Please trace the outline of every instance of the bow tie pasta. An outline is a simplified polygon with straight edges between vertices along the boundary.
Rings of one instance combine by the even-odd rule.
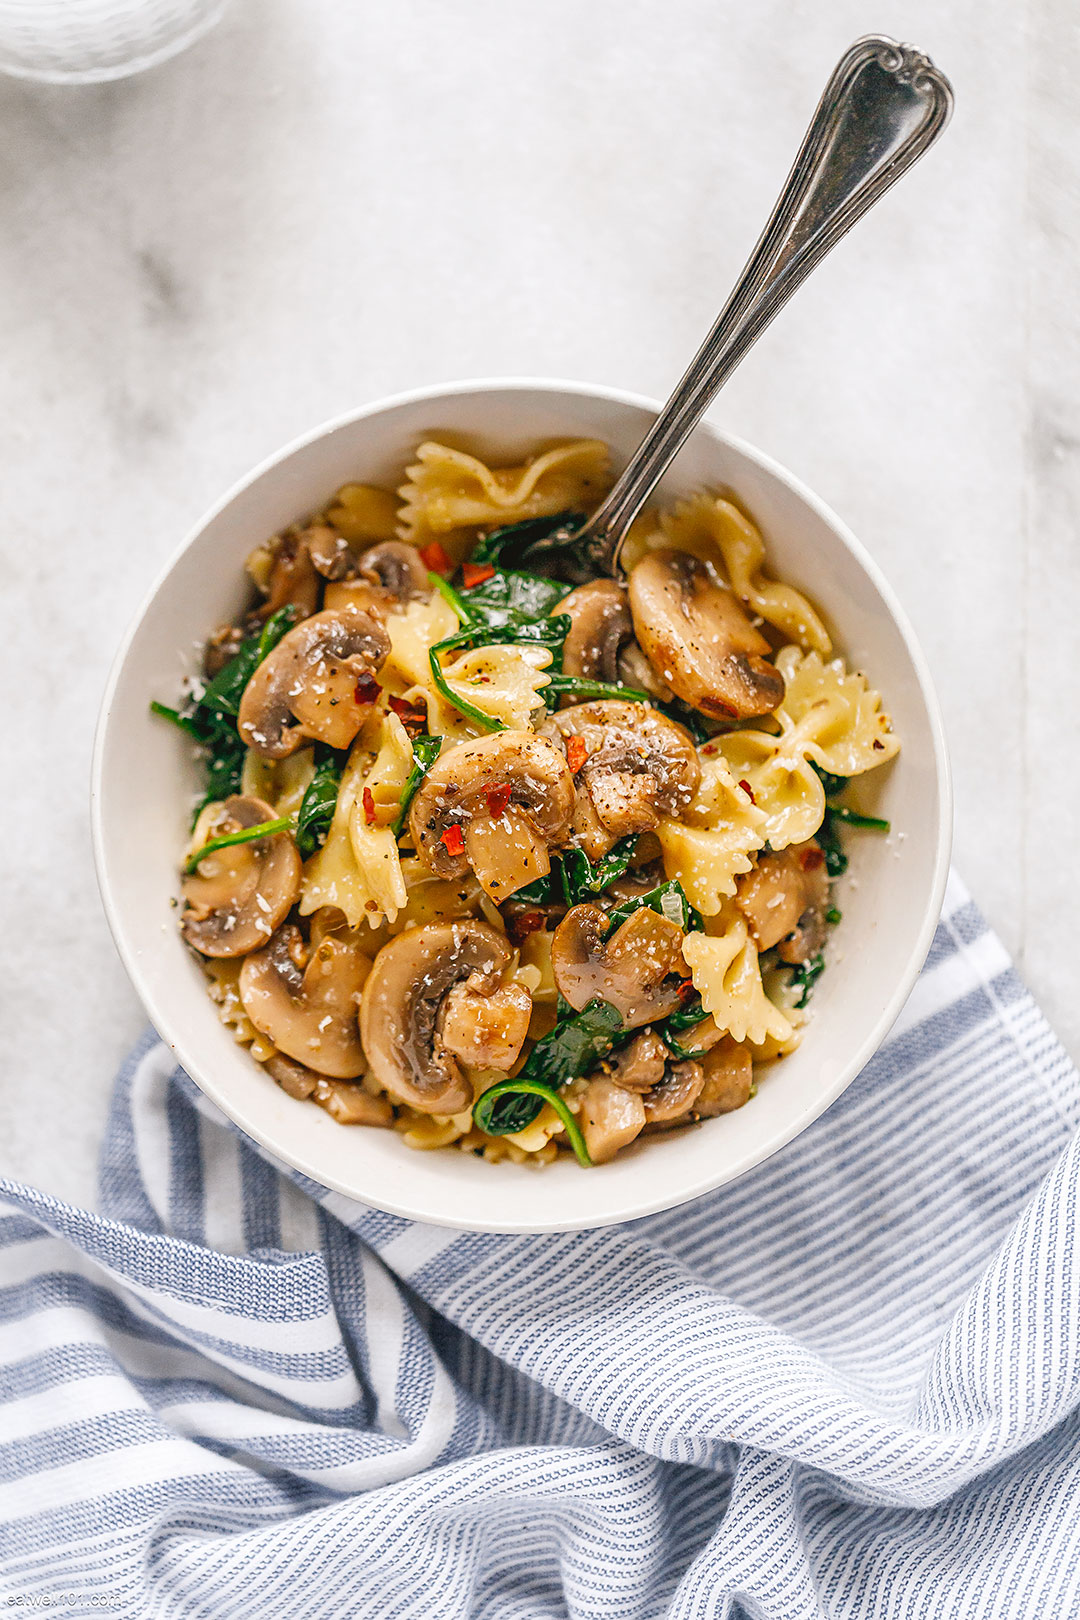
[[[846,780],[889,761],[899,746],[877,692],[835,654],[823,619],[803,592],[769,572],[763,535],[732,498],[708,490],[636,520],[624,551],[629,579],[567,580],[507,565],[506,528],[593,510],[609,487],[609,447],[594,439],[545,444],[506,467],[434,438],[418,445],[397,495],[361,481],[342,486],[322,510],[258,547],[248,564],[257,593],[242,616],[209,636],[202,674],[177,710],[154,706],[198,742],[207,780],[183,862],[181,931],[202,962],[223,1024],[292,1100],[324,1107],[338,1123],[392,1127],[406,1147],[538,1165],[572,1152],[583,1165],[600,1165],[631,1144],[738,1109],[799,1041],[837,910],[831,886],[844,869],[843,824],[882,827],[838,801]]]
[[[438,442],[421,443],[399,494],[402,500],[398,533],[417,547],[437,539],[456,562],[474,545],[478,526],[508,525],[536,517],[594,507],[608,487],[609,450],[601,440],[578,440],[552,447],[510,468],[491,468],[475,456]]]

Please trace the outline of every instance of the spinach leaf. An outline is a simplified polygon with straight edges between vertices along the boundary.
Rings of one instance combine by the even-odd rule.
[[[237,653],[209,683],[196,703],[196,710],[204,709],[218,715],[237,716],[244,689],[257,667],[288,631],[296,615],[296,608],[291,604],[287,604],[267,619],[259,635],[245,640]]]
[[[648,908],[668,918],[685,932],[702,930],[702,918],[690,905],[679,880],[670,880],[614,909],[609,914],[609,936],[635,912],[643,908]]]
[[[490,1134],[499,1135],[525,1128],[542,1109],[544,1102],[548,1102],[562,1120],[570,1143],[580,1164],[587,1169],[592,1165],[583,1134],[572,1111],[557,1091],[547,1084],[518,1076],[496,1083],[483,1094],[474,1108],[474,1121],[480,1124],[480,1110],[484,1109],[484,1117],[489,1122],[481,1127],[488,1130]],[[524,1124],[495,1127],[491,1118],[501,1103],[508,1119],[515,1118],[515,1110],[530,1111],[530,1117]]]
[[[842,805],[829,805],[829,812],[834,819],[840,822],[857,828],[888,833],[892,827],[888,819],[866,815]]]
[[[709,741],[714,734],[706,725],[703,717],[698,711],[676,699],[670,702],[662,702],[654,698],[648,699],[656,709],[685,728],[689,732],[696,746]]]
[[[621,840],[594,865],[583,849],[566,849],[561,858],[561,880],[562,894],[567,906],[588,902],[626,873],[638,841],[638,835],[634,834]]]
[[[324,843],[334,816],[344,764],[330,752],[317,763],[314,775],[305,792],[297,815],[296,842],[301,857],[306,860],[318,850]]]
[[[559,615],[553,618],[494,627],[479,623],[467,623],[459,632],[433,645],[429,651],[429,662],[434,682],[442,695],[453,707],[489,731],[507,729],[502,722],[469,702],[449,687],[440,661],[444,653],[463,649],[493,645],[539,645],[547,647],[552,653],[554,669],[561,666],[562,648],[571,623],[569,616]],[[549,688],[544,688],[545,697]]]
[[[847,785],[849,778],[829,773],[812,761],[814,770],[821,780],[827,798],[832,798],[837,796],[844,790]]]
[[[292,829],[292,816],[277,818],[239,829],[235,832],[210,839],[192,854],[185,864],[184,870],[187,875],[194,874],[205,857],[224,848],[247,843]]]
[[[561,862],[559,856],[552,856],[551,869],[548,874],[517,890],[508,899],[534,906],[543,906],[561,903],[563,896],[561,877]]]
[[[830,808],[827,807],[823,821],[815,836],[817,842],[824,852],[827,872],[830,879],[840,876],[848,869],[848,858],[843,848],[839,831]]]
[[[518,1075],[496,1083],[481,1095],[473,1109],[473,1122],[491,1135],[506,1135],[523,1129],[533,1122],[552,1093],[570,1080],[585,1075],[612,1047],[624,1028],[618,1010],[596,997],[581,1011],[560,1018],[551,1032],[536,1043]]]
[[[789,980],[792,987],[801,987],[801,995],[795,1004],[797,1008],[804,1008],[808,1003],[814,984],[825,968],[825,959],[823,953],[819,952],[807,961],[794,967]]]
[[[547,538],[562,528],[572,531],[584,524],[585,514],[567,510],[554,515],[529,519],[492,530],[480,539],[469,559],[476,564],[490,563],[499,566],[504,560],[524,561],[531,546],[540,540]]]
[[[442,737],[422,735],[412,740],[413,764],[403,788],[399,812],[393,824],[393,832],[396,839],[403,831],[410,804],[424,776],[439,755],[443,741]]]
[[[194,811],[193,824],[206,803],[223,799],[239,792],[246,748],[236,729],[235,720],[244,690],[254,670],[290,627],[296,610],[290,603],[268,618],[258,636],[245,639],[237,653],[203,690],[200,696],[178,711],[152,701],[151,710],[178,725],[196,740],[204,750],[205,777],[203,798]]]
[[[708,1017],[702,1005],[700,994],[693,990],[681,1007],[653,1026],[655,1030],[675,1057],[679,1060],[691,1059],[700,1055],[701,1049],[694,1044],[693,1030]],[[686,1041],[678,1039],[687,1032],[690,1032]]]
[[[542,692],[550,707],[555,707],[551,700],[564,693],[570,693],[582,698],[613,698],[648,703],[652,701],[647,692],[617,683],[606,683],[582,677],[553,673],[548,684]]]
[[[473,618],[494,627],[525,623],[547,618],[556,604],[567,594],[565,586],[540,576],[518,571],[498,571],[489,579],[461,593],[461,598]]]

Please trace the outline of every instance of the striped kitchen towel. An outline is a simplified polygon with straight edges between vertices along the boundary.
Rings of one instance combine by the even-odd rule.
[[[1079,1082],[977,911],[954,884],[924,975],[891,1039],[842,1099],[804,1135],[744,1179],[685,1208],[605,1231],[531,1237],[478,1236],[422,1227],[365,1209],[274,1166],[205,1102],[159,1044],[148,1038],[120,1077],[104,1155],[101,1215],[5,1182],[1,1223],[0,1603],[78,1615],[486,1620],[723,1620],[1071,1618],[1080,1615],[1080,1275],[1075,1256]]]

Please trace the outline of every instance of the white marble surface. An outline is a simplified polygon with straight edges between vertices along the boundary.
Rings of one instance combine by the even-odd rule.
[[[0,1169],[88,1200],[113,1070],[144,1021],[110,944],[96,894],[87,835],[87,771],[96,706],[111,652],[152,575],[205,505],[258,458],[318,420],[386,391],[472,374],[537,373],[606,381],[662,395],[712,318],[760,227],[833,60],[869,26],[915,40],[954,77],[958,111],[942,146],[844,243],[768,334],[717,405],[716,419],[786,462],[840,511],[879,559],[908,606],[936,672],[950,732],[957,787],[956,861],[1073,1053],[1080,1057],[1080,1000],[1067,947],[1075,858],[1057,830],[1080,792],[1080,758],[1072,742],[1078,698],[1080,435],[1075,297],[1079,144],[1076,24],[1061,0],[894,1],[869,13],[861,1],[557,0],[525,9],[482,0],[350,6],[331,0],[236,0],[225,24],[185,56],[140,78],[99,89],[46,89],[0,79],[0,397],[6,447],[0,493],[7,783],[3,807],[8,904],[2,938]]]

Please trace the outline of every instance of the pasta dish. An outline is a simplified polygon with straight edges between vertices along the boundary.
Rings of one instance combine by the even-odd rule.
[[[421,443],[397,493],[359,483],[342,487],[323,509],[253,551],[248,611],[213,631],[177,706],[150,705],[189,735],[204,778],[183,863],[179,925],[234,1036],[287,1094],[325,1108],[338,1123],[391,1127],[414,1149],[454,1148],[493,1161],[544,1164],[567,1151],[585,1166],[601,1164],[634,1142],[743,1107],[773,1064],[796,1048],[838,913],[830,887],[845,868],[847,829],[889,830],[845,802],[848,781],[887,763],[900,746],[876,691],[836,653],[822,618],[803,593],[769,573],[762,534],[730,493],[706,491],[637,519],[624,547],[625,580],[583,577],[573,533],[609,486],[609,447],[595,439],[541,445],[517,467],[494,467],[450,443]]]

